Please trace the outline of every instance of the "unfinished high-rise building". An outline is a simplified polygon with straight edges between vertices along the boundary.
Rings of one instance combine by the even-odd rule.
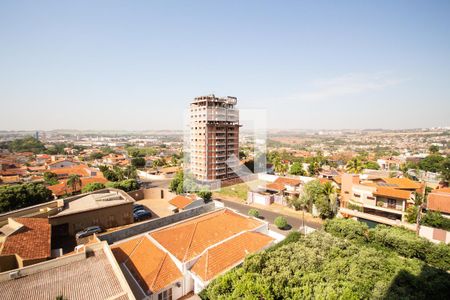
[[[214,94],[206,96],[196,97],[190,105],[190,170],[194,177],[200,181],[223,180],[234,178],[237,176],[233,170],[239,166],[239,112],[235,107],[237,103],[237,97],[216,97]]]

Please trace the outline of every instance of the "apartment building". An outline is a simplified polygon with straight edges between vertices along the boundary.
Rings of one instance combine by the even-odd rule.
[[[233,169],[239,165],[239,112],[235,107],[237,103],[237,97],[217,97],[214,95],[196,97],[190,105],[190,163],[189,161],[190,170],[196,179],[202,181],[221,180],[225,180],[237,177]]]

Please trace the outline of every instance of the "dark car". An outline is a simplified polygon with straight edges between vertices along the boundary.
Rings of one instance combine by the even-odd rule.
[[[137,205],[133,205],[133,212],[140,210],[147,210],[144,208],[146,207],[140,204],[135,204]]]
[[[151,213],[149,211],[143,210],[138,210],[133,213],[134,219],[136,221],[138,221],[146,219],[151,218]]]
[[[101,227],[99,226],[90,226],[92,227],[88,227],[81,231],[77,232],[75,236],[77,239],[89,236],[95,233],[100,233],[103,231]]]

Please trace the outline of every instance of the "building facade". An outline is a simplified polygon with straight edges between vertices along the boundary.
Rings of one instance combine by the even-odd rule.
[[[190,171],[197,180],[205,181],[218,180],[225,180],[233,178],[237,176],[233,169],[239,165],[239,112],[235,107],[237,103],[237,97],[217,97],[214,95],[196,97],[190,105],[190,142],[190,154],[189,163]]]

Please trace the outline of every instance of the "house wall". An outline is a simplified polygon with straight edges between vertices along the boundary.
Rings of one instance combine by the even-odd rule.
[[[98,225],[105,229],[129,224],[133,222],[133,201],[118,205],[93,210],[67,215],[49,217],[49,223],[53,226],[64,224],[68,224],[69,235],[73,235],[77,232],[89,226]]]

